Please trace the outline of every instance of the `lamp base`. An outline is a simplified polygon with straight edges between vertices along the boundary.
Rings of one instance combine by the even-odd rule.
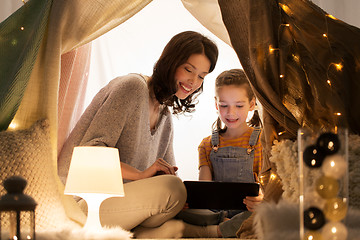
[[[88,194],[79,194],[79,196],[85,200],[87,204],[88,209],[87,218],[86,222],[83,228],[86,230],[93,231],[101,231],[103,227],[102,226],[100,221],[99,212],[100,206],[103,201],[108,198],[109,198],[109,195],[103,194],[92,193]]]

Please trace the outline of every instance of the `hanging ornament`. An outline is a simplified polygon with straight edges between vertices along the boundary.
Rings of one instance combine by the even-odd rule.
[[[340,141],[337,135],[338,134],[335,134],[330,132],[326,132],[326,133],[321,134],[318,139],[316,145],[324,149],[326,155],[331,155],[337,153],[340,148]]]
[[[308,166],[313,168],[317,168],[321,166],[325,156],[323,149],[319,148],[319,147],[314,145],[310,145],[304,150],[303,157],[304,161]]]
[[[321,228],[325,223],[325,217],[322,211],[319,209],[315,207],[311,207],[304,211],[304,226],[308,229],[313,230],[317,230]]]

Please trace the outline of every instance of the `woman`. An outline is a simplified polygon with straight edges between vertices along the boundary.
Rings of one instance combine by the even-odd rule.
[[[97,94],[80,119],[63,146],[58,159],[59,175],[65,184],[73,148],[77,146],[105,146],[118,148],[124,181],[125,198],[110,198],[104,201],[100,210],[101,224],[109,226],[119,226],[127,230],[137,227],[134,231],[136,237],[150,237],[152,233],[159,237],[175,237],[165,231],[172,228],[163,223],[172,218],[182,209],[186,200],[186,191],[181,180],[175,176],[176,169],[172,144],[173,134],[173,127],[170,110],[175,114],[192,111],[195,106],[193,102],[196,97],[202,91],[204,77],[215,68],[218,55],[217,46],[208,38],[196,32],[188,31],[175,35],[166,46],[154,67],[152,76],[148,77],[138,74],[131,74],[114,79]]]

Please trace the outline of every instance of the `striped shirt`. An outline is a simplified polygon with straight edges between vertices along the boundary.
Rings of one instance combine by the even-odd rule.
[[[198,148],[199,156],[199,167],[208,165],[210,168],[213,175],[213,168],[210,159],[210,153],[212,149],[211,139],[211,135],[202,140]],[[234,139],[226,139],[219,134],[219,147],[226,147],[231,146],[235,147],[248,148],[249,146],[249,140],[251,135],[254,128],[250,128],[249,130],[244,133],[241,137]],[[258,140],[254,150],[254,155],[253,170],[256,180],[261,170],[262,158],[262,147],[261,142],[262,141]]]

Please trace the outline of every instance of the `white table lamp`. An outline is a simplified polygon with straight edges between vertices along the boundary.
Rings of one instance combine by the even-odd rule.
[[[102,201],[110,197],[124,197],[124,192],[123,183],[120,164],[119,153],[117,148],[95,146],[80,146],[74,148],[64,193],[70,195],[75,195],[81,197],[86,201],[88,208],[88,214],[86,223],[84,228],[94,230],[102,228],[99,217],[99,209]]]

